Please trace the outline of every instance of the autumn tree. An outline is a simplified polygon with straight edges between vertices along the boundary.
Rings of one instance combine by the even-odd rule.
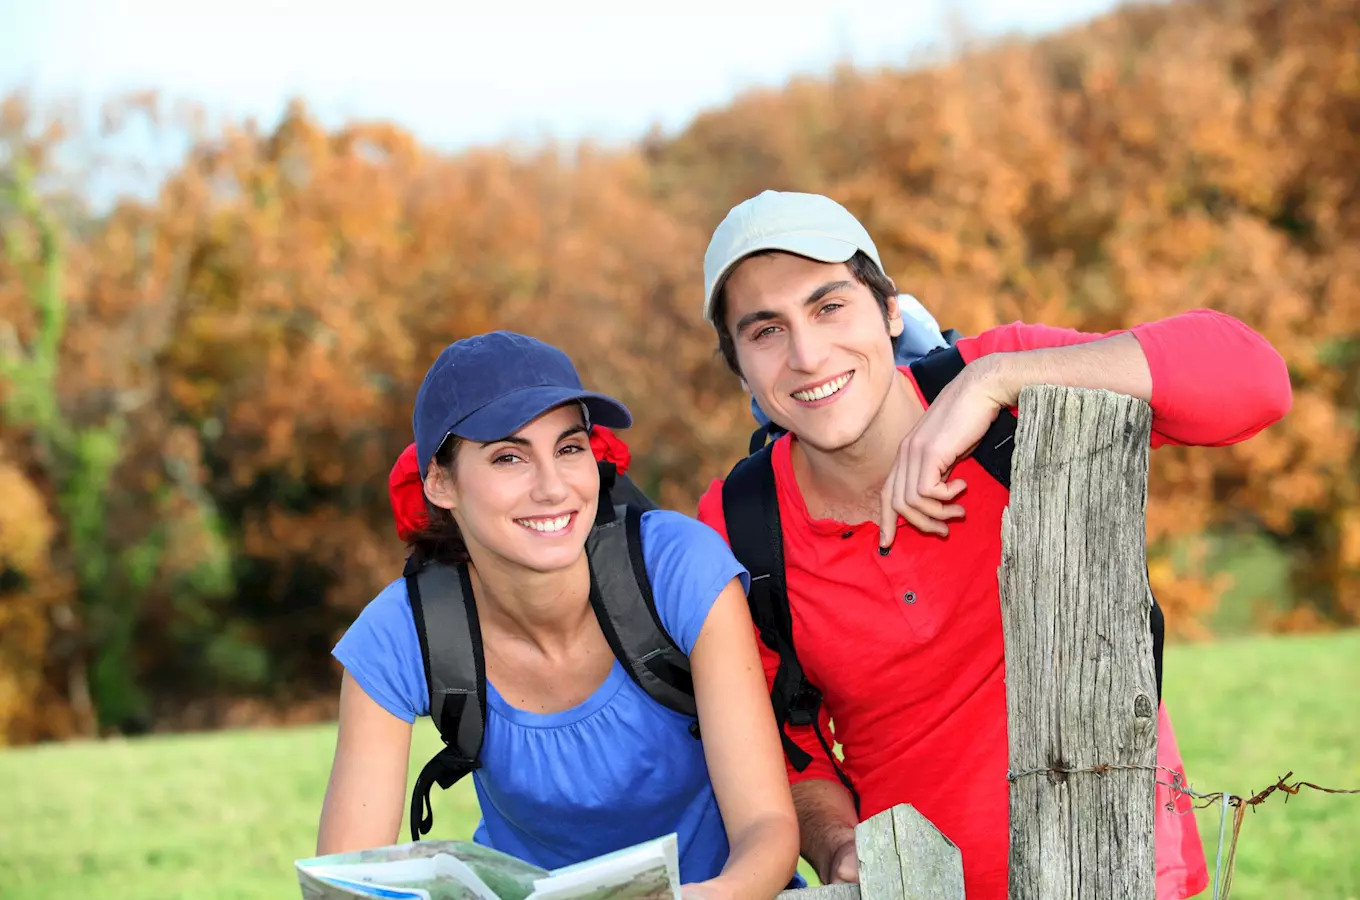
[[[385,475],[410,435],[411,402],[426,367],[451,339],[504,327],[550,339],[575,358],[587,383],[614,392],[634,409],[633,474],[661,502],[683,511],[744,452],[753,422],[739,384],[716,358],[713,330],[700,319],[702,251],[730,206],[768,187],[824,192],[846,203],[874,234],[891,275],[947,325],[969,334],[1015,318],[1102,332],[1204,305],[1232,313],[1263,333],[1289,362],[1296,398],[1286,421],[1230,449],[1162,449],[1153,455],[1150,575],[1176,635],[1209,633],[1226,588],[1243,601],[1281,592],[1291,603],[1254,613],[1265,628],[1360,622],[1360,176],[1360,0],[1205,0],[1129,8],[1054,36],[968,47],[941,64],[872,72],[848,69],[746,94],[680,132],[614,151],[583,144],[434,152],[389,123],[325,127],[299,102],[273,128],[234,122],[214,131],[146,96],[112,106],[104,124],[115,132],[132,120],[184,139],[190,150],[170,172],[107,204],[94,203],[91,171],[69,171],[72,147],[116,147],[63,114],[11,100],[0,110],[0,241],[0,492],[0,734],[11,741],[272,715],[320,696],[319,715],[333,712],[332,642],[363,604],[399,573],[403,551],[392,530]],[[1261,546],[1283,563],[1278,585],[1240,583],[1229,558]]]

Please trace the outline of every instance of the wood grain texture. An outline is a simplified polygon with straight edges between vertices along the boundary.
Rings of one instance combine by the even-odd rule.
[[[1075,774],[1023,774],[1035,769],[1077,769],[1101,764],[1153,767],[1156,757],[1156,688],[1149,627],[1151,601],[1146,569],[1145,517],[1151,410],[1145,402],[1109,392],[1038,385],[1022,391],[1009,506],[1002,519],[1003,550],[999,573],[1006,655],[1010,784],[1010,900],[1085,898],[1156,899],[1153,836],[1155,773],[1151,768]]]
[[[899,804],[864,821],[856,829],[856,851],[859,861],[860,893],[863,900],[959,900],[964,897],[962,860],[960,850],[916,809],[908,804]]]
[[[860,900],[861,894],[859,885],[853,884],[833,884],[785,891],[777,895],[777,900]]]

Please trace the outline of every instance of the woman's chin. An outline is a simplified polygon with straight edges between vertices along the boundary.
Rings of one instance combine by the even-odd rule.
[[[546,546],[536,537],[527,542],[521,541],[507,557],[518,566],[538,573],[548,573],[568,569],[578,563],[584,551],[584,540],[569,540],[555,541],[556,546]]]

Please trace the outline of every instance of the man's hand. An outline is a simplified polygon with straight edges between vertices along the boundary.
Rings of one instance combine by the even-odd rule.
[[[895,537],[898,514],[924,533],[948,535],[948,521],[964,517],[964,507],[953,502],[967,486],[962,479],[948,479],[953,467],[974,450],[1004,405],[1003,392],[992,375],[994,357],[985,357],[974,362],[941,391],[900,445],[897,457],[880,494],[880,547],[890,547]]]
[[[834,851],[828,863],[826,873],[817,873],[824,884],[843,883],[859,883],[858,861],[855,841],[853,836]]]
[[[793,785],[794,802],[798,812],[803,855],[810,863],[823,883],[858,882],[858,863],[855,845],[855,832],[858,820],[852,796],[841,783],[818,778],[805,780]]]

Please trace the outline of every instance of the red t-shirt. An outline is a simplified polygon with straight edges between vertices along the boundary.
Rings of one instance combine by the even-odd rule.
[[[961,499],[967,517],[951,523],[948,538],[926,535],[901,522],[891,554],[878,553],[878,526],[872,522],[855,525],[810,517],[790,461],[791,437],[784,436],[773,451],[794,642],[809,678],[824,694],[822,733],[829,712],[844,753],[844,768],[860,795],[864,819],[899,803],[910,802],[961,848],[969,900],[1007,897],[1008,833],[1008,758],[1003,637],[997,576],[1001,548],[1000,521],[1009,493],[970,458],[954,469],[969,485]],[[1154,446],[1166,443],[1222,444],[1244,439],[1282,416],[1291,402],[1288,375],[1276,351],[1238,321],[1209,311],[1197,311],[1132,329],[1149,360],[1153,380]],[[1209,875],[1188,798],[1181,796],[1176,813],[1165,810],[1171,792],[1157,788],[1156,850],[1159,900],[1188,897],[1205,889]],[[992,353],[1079,343],[1107,336],[1015,323],[958,343],[965,362]],[[802,773],[788,767],[791,783],[811,778],[837,779],[811,728],[788,727],[789,734],[814,760]],[[1165,707],[1159,710],[1158,763],[1184,771]],[[700,499],[698,517],[726,537],[719,480]],[[779,657],[758,641],[770,682]]]

